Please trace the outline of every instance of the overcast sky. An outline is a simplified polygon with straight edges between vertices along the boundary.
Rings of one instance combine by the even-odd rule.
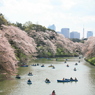
[[[0,12],[4,15],[7,20],[13,23],[19,22],[23,24],[24,23],[28,21],[31,21],[33,23],[37,24],[37,23],[46,27],[48,27],[50,25],[55,24],[56,28],[56,31],[61,31],[61,28],[70,28],[70,32],[75,31],[80,32],[82,37],[83,30],[83,26],[84,26],[85,36],[86,38],[86,33],[87,31],[91,31],[95,32],[95,0],[0,0]]]

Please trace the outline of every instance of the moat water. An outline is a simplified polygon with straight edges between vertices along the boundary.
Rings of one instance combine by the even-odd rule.
[[[83,58],[81,59],[77,58],[79,57],[68,57],[70,58],[57,58],[57,62],[55,58],[47,59],[39,59],[34,61],[29,64],[28,63],[29,67],[21,67],[18,69],[21,77],[21,79],[16,79],[15,76],[12,76],[12,80],[8,80],[0,81],[0,95],[50,95],[54,89],[56,93],[56,95],[95,95],[95,66],[90,65],[89,63],[85,62]],[[78,82],[59,83],[57,82],[58,78],[60,80],[64,78],[71,78],[69,77],[75,78],[75,76],[78,80]],[[51,82],[52,83],[48,83],[50,84],[45,83],[45,79],[48,78],[49,78]],[[28,79],[31,79],[32,83],[31,85],[28,85],[27,82]],[[52,69],[52,67],[47,67],[51,64],[55,66],[55,69]],[[28,73],[31,72],[33,73],[33,76],[28,76]],[[39,66],[30,66],[33,64],[37,64],[38,62]],[[63,60],[68,59],[66,63],[63,62],[65,61]],[[42,64],[46,65],[44,66],[46,67],[41,67]],[[75,71],[72,69],[76,68],[77,70]],[[75,63],[78,63],[78,65],[75,65]],[[68,63],[69,67],[66,66]],[[80,60],[80,64],[78,61]]]

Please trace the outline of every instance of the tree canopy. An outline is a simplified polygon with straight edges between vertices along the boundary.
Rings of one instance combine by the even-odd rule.
[[[2,24],[7,25],[8,25],[8,21],[7,21],[2,13],[0,13],[0,29]]]
[[[25,22],[24,24],[17,22],[16,23],[12,23],[8,21],[7,21],[2,13],[0,13],[0,29],[2,24],[7,25],[13,25],[19,27],[20,29],[25,31],[28,32],[32,30],[35,30],[36,32],[41,31],[46,32],[48,30],[49,31],[56,32],[54,30],[46,28],[46,27],[38,24],[34,24],[30,21]]]

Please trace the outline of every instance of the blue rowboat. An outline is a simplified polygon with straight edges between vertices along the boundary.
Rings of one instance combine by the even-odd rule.
[[[74,68],[74,71],[76,71],[76,68]]]
[[[66,79],[64,80],[57,80],[57,82],[70,82],[70,79]]]
[[[41,65],[41,67],[44,67],[44,65]]]
[[[73,82],[73,81],[77,82],[79,80],[73,79],[67,79],[63,80],[57,80],[57,82]]]
[[[45,80],[45,83],[50,83],[50,80]]]
[[[21,65],[21,67],[28,67],[28,65]]]

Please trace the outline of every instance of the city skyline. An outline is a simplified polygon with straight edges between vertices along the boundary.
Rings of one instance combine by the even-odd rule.
[[[83,38],[87,38],[87,34],[89,35],[90,34],[91,35],[91,33],[88,34],[88,32],[92,32],[92,35],[95,36],[93,35],[93,31],[91,31],[89,30],[89,31],[86,31],[86,32],[84,31],[84,27],[82,33],[83,33],[83,35],[81,35],[81,33],[77,31],[70,31],[70,28],[61,28],[61,30],[60,31],[56,31],[57,33],[63,34],[66,37],[66,34],[65,33],[66,31],[68,32],[67,30],[65,31],[65,29],[69,29],[69,38],[70,38],[70,33],[75,32],[79,33],[79,35],[80,37],[78,38],[83,39]],[[62,33],[62,29],[64,29],[64,33]],[[84,34],[85,34],[85,37]],[[68,37],[67,38],[68,38]]]
[[[85,36],[86,34],[85,38],[84,36],[81,37],[80,33],[77,31],[70,31],[70,28],[61,28],[61,30],[60,31],[56,31],[57,33],[62,34],[67,38],[80,38],[78,39],[89,38],[91,36],[93,36],[93,31],[86,31],[86,32]],[[83,29],[83,36],[84,34],[84,27]],[[67,32],[67,33],[66,34],[66,32]]]
[[[62,27],[69,27],[71,31],[78,31],[81,35],[82,38],[83,34],[83,27],[85,32],[84,36],[86,37],[86,32],[89,31],[93,31],[94,36],[95,34],[95,11],[94,13],[95,5],[95,0],[0,0],[0,11],[5,17],[9,21],[13,23],[14,23],[18,22],[23,24],[28,21],[30,21],[35,24],[37,23],[43,26],[47,27],[52,24],[55,24],[56,26],[56,31],[60,31]]]

